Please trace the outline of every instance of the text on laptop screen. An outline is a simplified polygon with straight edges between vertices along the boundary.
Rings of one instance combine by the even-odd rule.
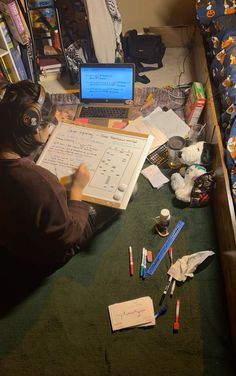
[[[88,64],[89,65],[81,65],[80,70],[80,96],[82,101],[89,101],[96,102],[103,101],[107,102],[112,101],[116,102],[122,101],[133,100],[134,80],[134,76],[133,67],[130,65],[125,66],[125,65],[114,64],[108,65],[97,64],[92,65]]]

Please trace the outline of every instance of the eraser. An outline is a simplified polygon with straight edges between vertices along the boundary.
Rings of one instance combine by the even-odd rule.
[[[147,250],[147,262],[151,263],[153,260],[152,251],[151,250]]]

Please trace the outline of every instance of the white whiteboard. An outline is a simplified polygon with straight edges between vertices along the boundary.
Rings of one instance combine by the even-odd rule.
[[[77,167],[82,162],[86,164],[90,172],[90,180],[83,193],[83,199],[89,202],[93,202],[121,209],[126,209],[128,203],[143,165],[151,146],[153,140],[153,136],[129,132],[90,125],[77,125],[65,123],[61,123],[57,125],[39,158],[37,164],[47,169],[53,173],[59,178],[70,175],[73,169]]]

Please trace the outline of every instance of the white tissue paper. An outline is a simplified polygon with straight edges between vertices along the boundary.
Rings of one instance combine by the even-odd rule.
[[[208,250],[207,251],[203,251],[192,254],[193,255],[184,256],[176,261],[170,268],[167,273],[173,278],[178,281],[183,282],[189,277],[191,278],[195,275],[192,273],[196,270],[197,266],[201,264],[207,257],[216,254],[212,251]]]

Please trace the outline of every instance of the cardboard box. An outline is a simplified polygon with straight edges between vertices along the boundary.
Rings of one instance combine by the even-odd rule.
[[[206,99],[203,86],[202,83],[198,82],[194,82],[191,88],[187,99],[185,104],[184,111],[185,119],[186,123],[190,126],[198,124],[200,116],[205,105]]]

